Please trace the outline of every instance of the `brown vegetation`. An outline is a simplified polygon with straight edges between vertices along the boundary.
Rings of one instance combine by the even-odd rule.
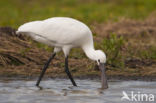
[[[125,77],[134,79],[139,78],[156,78],[156,56],[155,52],[156,48],[156,19],[151,16],[147,20],[143,21],[136,21],[132,20],[122,19],[118,22],[114,23],[105,23],[99,24],[95,23],[93,26],[93,31],[96,35],[94,39],[96,43],[102,44],[103,38],[109,38],[110,33],[114,33],[118,36],[123,36],[126,42],[122,48],[122,56],[124,57],[124,61],[125,65],[124,68],[117,68],[110,64],[107,65],[107,73],[109,78],[116,77],[122,78]],[[7,27],[2,27],[0,30],[0,76],[3,77],[33,77],[38,76],[40,72],[42,67],[50,55],[51,53],[47,51],[43,48],[37,48],[34,41],[30,40],[31,39],[20,35],[17,36],[14,29]],[[85,56],[82,51],[79,55],[73,53],[69,60],[70,69],[74,76],[79,77],[94,77],[99,75],[99,72],[93,69],[95,63],[89,60]],[[47,77],[65,77],[64,68],[64,56],[60,52],[53,61],[46,74]],[[80,54],[83,57],[79,57]],[[101,47],[100,45],[96,47]]]

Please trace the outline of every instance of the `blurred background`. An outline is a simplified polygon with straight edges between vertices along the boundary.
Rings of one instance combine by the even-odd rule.
[[[107,57],[107,72],[109,77],[114,76],[137,77],[156,77],[156,0],[0,0],[0,18],[1,34],[5,33],[6,34],[12,33],[11,31],[18,28],[18,26],[30,21],[48,19],[46,18],[61,16],[71,17],[79,20],[83,22],[88,25],[91,29],[93,33],[95,44],[95,49],[102,49],[106,53]],[[12,38],[10,36],[1,38],[0,49],[0,66],[1,70],[0,75],[10,76],[17,75],[27,75],[31,76],[36,74],[38,75],[42,66],[52,51],[51,47],[38,43],[28,40],[23,39],[24,41],[18,39]],[[95,63],[87,59],[82,50],[78,49],[74,49],[70,57],[70,64],[71,70],[75,76],[89,75],[99,75],[98,72],[92,69]],[[49,75],[53,77],[57,76],[56,72],[57,73],[64,73],[62,69],[64,65],[62,58],[63,54],[60,54],[56,59],[54,63],[54,67],[51,67],[48,71]],[[7,29],[4,27],[9,27]],[[18,71],[15,70],[18,68]]]
[[[3,26],[8,26],[17,27],[22,24],[29,21],[35,20],[39,20],[48,18],[56,16],[63,16],[72,17],[80,20],[90,25],[91,24],[95,22],[101,23],[102,22],[112,21],[115,22],[121,19],[122,18],[127,18],[143,20],[144,19],[148,16],[154,11],[156,10],[156,1],[154,0],[45,0],[0,0],[0,15],[1,13],[0,20],[0,25]]]

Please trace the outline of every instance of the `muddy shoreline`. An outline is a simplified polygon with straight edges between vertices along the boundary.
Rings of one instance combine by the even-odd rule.
[[[156,81],[156,40],[156,24],[154,23],[156,20],[154,16],[148,18],[144,21],[124,20],[114,23],[110,23],[94,24],[93,28],[93,33],[95,33],[94,40],[97,49],[102,49],[106,52],[107,56],[107,66],[106,64],[108,79],[111,80],[135,80],[152,81]],[[16,29],[9,27],[1,27],[0,30],[0,79],[36,79],[39,75],[44,64],[48,59],[52,52],[53,48],[41,44],[36,42],[25,36],[21,35],[16,35]],[[69,60],[69,67],[72,74],[74,78],[83,79],[100,79],[100,72],[93,69],[96,63],[88,59],[85,55],[81,49],[74,49],[71,53]],[[59,53],[54,59],[46,72],[44,79],[53,78],[67,78],[64,69],[64,57],[63,53]],[[108,50],[114,47],[116,49],[115,45],[110,48],[108,47],[111,46],[107,44],[108,48],[105,49],[103,41],[104,40],[111,43],[110,41],[111,37],[110,38],[111,33],[115,33],[115,39],[112,40],[117,40],[122,36],[124,41],[125,41],[123,45],[116,51],[110,51]],[[116,52],[121,52],[117,57]],[[110,57],[114,52],[114,57]]]

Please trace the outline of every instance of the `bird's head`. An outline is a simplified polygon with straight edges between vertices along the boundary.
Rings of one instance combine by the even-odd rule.
[[[105,53],[101,50],[96,50],[95,53],[95,58],[97,62],[98,66],[100,63],[106,63],[106,57]]]
[[[95,58],[97,62],[97,66],[101,72],[101,76],[102,88],[104,89],[108,88],[108,86],[106,74],[106,70],[105,66],[106,60],[106,56],[104,52],[100,50],[96,50],[95,53]]]

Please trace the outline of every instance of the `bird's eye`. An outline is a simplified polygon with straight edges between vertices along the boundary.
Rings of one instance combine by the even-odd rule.
[[[100,59],[98,59],[99,64],[100,63]]]

